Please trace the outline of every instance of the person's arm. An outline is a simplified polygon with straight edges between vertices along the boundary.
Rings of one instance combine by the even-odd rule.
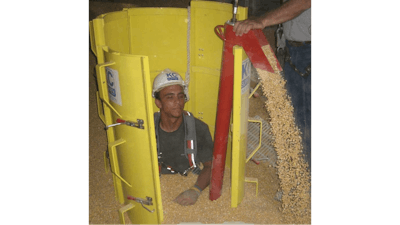
[[[266,27],[276,25],[293,19],[298,16],[303,12],[311,7],[311,0],[291,0],[286,2],[276,9],[256,19],[252,20],[250,19],[242,21],[237,21],[234,26],[233,30],[237,36],[241,36],[246,33],[247,33],[252,29],[262,29]]]
[[[204,166],[201,172],[198,177],[197,181],[195,185],[196,185],[203,190],[210,184],[211,177],[211,173],[212,161],[208,161],[208,162],[203,163]]]

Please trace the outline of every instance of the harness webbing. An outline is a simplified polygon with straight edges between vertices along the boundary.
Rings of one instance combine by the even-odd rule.
[[[181,175],[186,175],[191,169],[193,173],[198,174],[202,171],[200,169],[195,161],[197,153],[196,131],[195,126],[195,120],[192,114],[184,110],[183,116],[183,120],[185,133],[184,150],[185,155],[189,162],[189,168],[184,171]],[[160,119],[160,112],[156,112],[154,115],[155,130],[156,132],[157,147],[159,166],[160,171],[163,164],[171,173],[177,173],[170,165],[165,165],[162,161],[162,152],[160,151],[159,136],[158,131]]]

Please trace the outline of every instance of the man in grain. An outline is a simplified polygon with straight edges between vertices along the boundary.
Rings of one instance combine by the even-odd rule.
[[[236,22],[233,29],[237,36],[243,35],[252,29],[263,29],[267,27],[283,23],[283,36],[282,40],[286,39],[287,52],[290,56],[290,60],[287,59],[283,67],[285,79],[287,81],[286,86],[288,93],[291,98],[294,109],[295,120],[302,133],[303,147],[303,152],[311,172],[311,0],[283,0],[284,2],[280,7],[271,11],[260,17],[253,20],[250,19]]]
[[[189,189],[182,192],[174,201],[182,205],[194,205],[201,193],[210,183],[212,159],[213,157],[213,143],[207,124],[196,118],[190,113],[183,110],[185,104],[189,99],[187,86],[179,74],[168,69],[164,69],[154,80],[153,85],[153,94],[156,106],[161,110],[155,114],[155,123],[160,174],[177,174],[186,175],[191,171],[196,174],[198,174],[198,178],[195,184]],[[204,165],[200,171],[200,163]]]

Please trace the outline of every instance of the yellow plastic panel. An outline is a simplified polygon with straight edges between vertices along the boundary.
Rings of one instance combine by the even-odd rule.
[[[123,11],[108,13],[103,16],[104,24],[104,29],[105,45],[114,51],[122,53],[129,53],[129,24],[127,11],[123,9]]]
[[[214,138],[215,122],[218,91],[219,87],[220,71],[203,68],[195,67],[197,68],[192,68],[192,72],[191,77],[201,78],[196,80],[196,83],[192,80],[190,88],[195,91],[190,95],[191,99],[195,104],[192,105],[196,106],[191,110],[194,116],[208,124],[210,132]],[[207,89],[204,88],[207,87]]]
[[[191,52],[191,64],[195,67],[204,67],[216,69],[221,69],[221,61],[223,46],[223,41],[215,34],[214,29],[217,25],[223,25],[233,17],[233,8],[231,4],[206,1],[191,1],[191,40],[192,45]],[[237,17],[239,20],[247,18],[247,8],[239,7]]]
[[[187,9],[177,8],[132,8],[128,10],[130,25],[130,41],[131,45],[130,54],[145,55],[149,56],[150,71],[156,73],[152,79],[160,72],[166,68],[176,71],[184,77],[187,69]]]
[[[208,1],[191,1],[191,19],[190,42],[191,46],[190,51],[190,61],[191,67],[189,93],[191,98],[188,108],[193,112],[195,116],[208,124],[213,138],[214,138],[215,122],[217,106],[220,74],[223,51],[223,41],[215,34],[214,29],[217,25],[223,25],[233,17],[233,8],[231,4]],[[237,17],[240,20],[247,18],[247,8],[239,7]]]
[[[89,21],[89,31],[90,43],[90,47],[92,51],[95,54],[93,55],[97,55],[95,41],[94,29],[93,25],[93,21]]]
[[[249,106],[249,100],[248,100],[250,88],[250,62],[241,47],[235,46],[233,50],[234,58],[234,88],[233,99],[232,122],[232,149],[231,187],[231,207],[237,207],[243,199],[244,194],[245,172],[245,167],[247,143],[247,129]]]
[[[124,120],[135,122],[139,119],[143,120],[144,129],[124,125],[120,125],[109,128],[115,131],[115,140],[116,138],[115,150],[116,154],[114,160],[118,161],[119,170],[118,179],[122,180],[124,203],[135,205],[127,212],[132,224],[156,224],[162,222],[163,216],[156,145],[151,90],[152,86],[149,68],[148,57],[135,55],[117,53],[110,51],[105,53],[105,60],[116,63],[107,67],[106,81],[109,86],[107,90],[112,107],[122,116]],[[153,213],[148,211],[138,202],[126,199],[128,195],[145,200],[147,196],[152,198],[153,205],[144,205],[151,210],[156,210]],[[112,116],[113,124],[119,118],[118,114],[113,111]],[[110,93],[116,93],[112,97]]]
[[[89,25],[90,31],[90,35],[94,36],[90,38],[91,44],[92,49],[96,56],[98,64],[101,64],[105,62],[104,60],[103,47],[105,46],[104,29],[104,20],[101,18],[97,18],[92,21],[91,21]]]

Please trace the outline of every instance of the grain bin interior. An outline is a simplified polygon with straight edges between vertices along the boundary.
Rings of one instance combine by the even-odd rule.
[[[232,17],[232,5],[223,3],[204,1],[192,1],[190,8],[131,8],[120,11],[103,14],[90,22],[90,35],[91,49],[96,56],[97,62],[96,68],[98,91],[97,95],[98,113],[103,122],[107,127],[108,154],[104,155],[105,168],[113,174],[112,176],[116,200],[124,206],[118,209],[123,221],[127,214],[132,223],[158,224],[163,222],[165,214],[171,206],[164,204],[167,191],[163,188],[170,177],[159,179],[155,143],[153,113],[158,110],[151,95],[152,81],[159,72],[166,68],[173,69],[182,75],[186,80],[190,80],[189,87],[190,101],[186,103],[185,110],[193,112],[195,116],[208,124],[212,135],[214,134],[215,120],[223,41],[214,34],[214,27],[223,24]],[[241,93],[240,78],[236,83],[240,87],[234,91],[238,94],[235,101],[238,111],[233,110],[239,115],[236,124],[242,124],[242,129],[238,131],[239,156],[228,151],[227,164],[228,168],[226,178],[236,179],[241,187],[235,186],[232,182],[230,191],[222,194],[231,196],[229,207],[236,207],[241,201],[244,195],[244,180],[258,185],[257,178],[245,177],[243,161],[246,149],[246,142],[239,142],[247,128],[248,92]],[[249,62],[241,48],[235,48],[235,63],[240,69],[234,73],[243,74]],[[241,20],[247,18],[247,8],[239,7],[237,18]],[[133,122],[136,126],[115,125],[118,118]],[[256,185],[252,185],[250,194],[254,195]],[[137,201],[128,200],[128,196],[136,197]],[[230,142],[228,150],[233,148],[234,143]],[[232,161],[235,157],[239,157],[238,161]],[[195,179],[189,175],[188,179]],[[238,197],[231,197],[234,193]]]

